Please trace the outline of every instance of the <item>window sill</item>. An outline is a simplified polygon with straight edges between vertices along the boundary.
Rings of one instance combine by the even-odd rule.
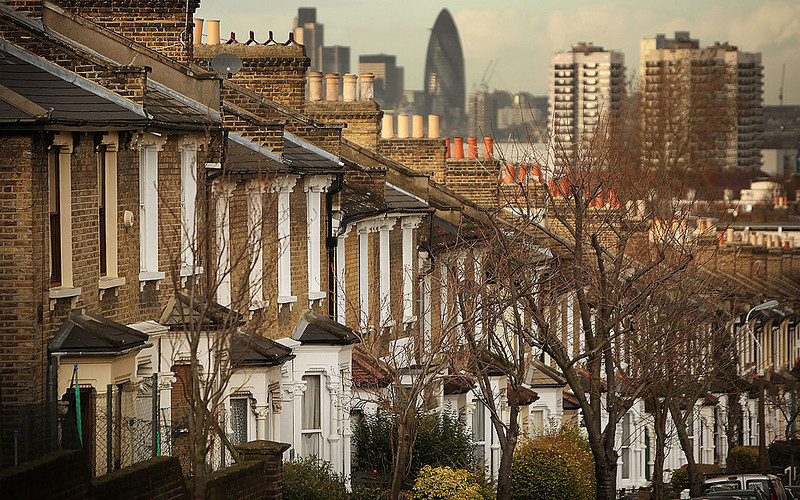
[[[416,315],[412,316],[405,316],[403,319],[403,323],[408,325],[409,324],[416,322],[418,318],[417,317]]]
[[[188,278],[203,274],[204,268],[200,266],[195,267],[187,265],[182,265],[179,271],[179,274],[182,288],[186,286],[186,282]]]
[[[286,305],[289,304],[289,310],[291,311],[295,302],[297,302],[297,296],[278,296],[277,300],[279,311]]]
[[[193,276],[203,274],[204,270],[202,266],[193,267],[193,266],[182,265],[180,269],[180,278],[184,278]]]
[[[140,289],[142,292],[146,283],[151,281],[155,281],[156,290],[158,290],[160,287],[159,281],[165,279],[166,276],[164,272],[152,271],[143,271],[139,273]]]
[[[51,311],[55,309],[56,303],[59,299],[70,299],[70,308],[74,308],[77,302],[78,297],[81,295],[82,291],[80,287],[64,287],[60,286],[58,287],[54,287],[49,289],[50,307]]]
[[[104,296],[107,291],[113,289],[114,296],[117,296],[119,287],[120,287],[126,283],[125,277],[115,277],[101,276],[98,281],[98,288],[100,292],[100,300],[103,300]]]
[[[308,293],[308,297],[310,305],[315,301],[324,299],[327,295],[326,292],[318,291],[313,291]]]

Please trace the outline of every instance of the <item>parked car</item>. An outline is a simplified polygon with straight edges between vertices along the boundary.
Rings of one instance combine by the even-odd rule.
[[[800,485],[789,485],[791,486],[786,486],[787,494],[788,499],[792,500],[795,499],[800,499]]]
[[[719,476],[707,479],[703,484],[703,494],[707,496],[711,493],[722,492],[729,492],[735,490],[759,490],[766,494],[767,500],[789,500],[784,486],[780,478],[774,475],[768,474],[738,474],[736,475],[727,475]]]
[[[692,500],[768,500],[767,495],[762,491],[758,489],[753,490],[730,490],[709,492],[701,497],[696,497]]]

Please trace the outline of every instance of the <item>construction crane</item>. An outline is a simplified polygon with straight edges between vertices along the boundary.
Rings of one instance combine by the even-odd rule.
[[[498,61],[498,59],[490,60],[484,72],[479,85],[479,91],[484,92],[488,92],[488,84],[491,78]]]
[[[782,107],[783,105],[783,94],[784,86],[785,72],[785,68],[786,64],[784,62],[782,69],[782,73],[780,86],[779,93],[779,103]]]

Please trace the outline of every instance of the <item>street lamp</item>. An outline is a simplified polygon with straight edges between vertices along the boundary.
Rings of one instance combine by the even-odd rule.
[[[758,411],[759,437],[759,467],[762,471],[766,471],[768,467],[767,462],[766,437],[765,424],[765,391],[764,368],[763,370],[764,360],[763,347],[756,337],[754,332],[749,323],[750,315],[754,312],[776,307],[779,303],[775,300],[770,300],[754,307],[750,310],[746,316],[745,323],[759,351],[759,364],[758,368],[759,388]]]

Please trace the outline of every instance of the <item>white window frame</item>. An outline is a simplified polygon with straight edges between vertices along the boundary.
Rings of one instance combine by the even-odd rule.
[[[70,307],[74,307],[81,292],[81,288],[74,286],[73,276],[72,247],[71,159],[71,155],[73,151],[73,138],[70,132],[61,132],[55,136],[48,159],[48,185],[51,190],[53,186],[49,181],[53,175],[52,170],[54,166],[51,158],[58,157],[58,192],[60,260],[61,271],[59,285],[49,287],[50,309],[54,310],[57,299],[70,298]],[[52,271],[52,255],[50,255],[50,265]]]
[[[306,452],[305,437],[316,434],[318,458],[321,458],[323,453],[323,429],[324,417],[322,409],[323,389],[324,389],[322,375],[318,373],[311,373],[303,376],[304,388],[303,397],[301,403],[301,421],[300,430],[301,440],[300,447],[303,458],[310,455]],[[306,428],[305,420],[306,398],[309,397],[308,388],[308,380],[314,378],[318,381],[319,391],[316,403],[316,413],[318,414],[319,426],[311,428]]]
[[[304,190],[306,194],[307,218],[307,246],[308,262],[307,266],[308,276],[308,290],[309,308],[313,305],[314,301],[326,298],[326,293],[321,290],[321,243],[322,220],[321,197],[322,193],[327,193],[332,181],[332,177],[327,175],[306,176]]]
[[[278,294],[277,299],[279,310],[287,303],[291,311],[293,303],[297,301],[297,297],[292,294],[291,259],[291,221],[290,196],[298,179],[297,175],[286,175],[278,178],[272,190],[278,193],[277,210],[278,264],[277,268]]]
[[[418,228],[421,222],[421,217],[416,216],[404,217],[401,222],[402,234],[402,263],[403,285],[403,323],[410,323],[416,321],[417,317],[414,313],[413,286],[414,278],[413,259],[416,253],[414,246],[414,230]]]
[[[621,461],[620,466],[620,471],[621,479],[626,480],[631,479],[633,469],[632,456],[632,447],[631,445],[633,433],[633,424],[630,412],[626,412],[623,416],[621,424],[621,450],[620,457]]]
[[[232,303],[231,288],[231,270],[230,257],[231,253],[230,242],[230,199],[235,188],[235,183],[218,179],[214,182],[213,189],[215,197],[216,228],[217,274],[217,302],[226,307],[231,307]]]
[[[249,270],[248,282],[249,296],[249,311],[261,310],[265,306],[263,284],[263,224],[264,220],[263,211],[263,196],[266,190],[266,184],[260,179],[250,179],[247,183],[247,198],[248,222],[247,226],[248,234]]]
[[[346,230],[337,237],[335,270],[336,278],[336,321],[342,325],[346,325],[346,239],[352,226],[348,226]]]
[[[101,301],[107,290],[113,289],[116,295],[118,288],[126,283],[125,277],[120,277],[118,267],[118,229],[117,225],[118,209],[118,171],[117,166],[118,154],[118,134],[114,132],[108,132],[102,136],[101,147],[98,151],[98,168],[104,168],[103,176],[104,180],[104,197],[105,201],[104,210],[104,220],[99,223],[104,224],[106,239],[105,243],[106,265],[106,274],[99,277],[98,284]],[[99,155],[104,155],[100,163]]]
[[[396,218],[386,218],[379,226],[379,317],[381,329],[394,326],[394,322],[391,316],[391,270],[390,247],[390,232],[393,228],[396,222]]]
[[[358,226],[358,259],[359,293],[359,313],[360,311],[359,326],[362,331],[366,332],[369,327],[370,318],[369,289],[369,233],[374,231],[374,223],[360,223]]]
[[[180,153],[181,161],[181,262],[180,275],[182,279],[191,276],[202,273],[203,269],[196,260],[197,238],[197,194],[198,190],[197,153],[197,142],[188,138],[182,145]]]
[[[141,291],[147,281],[155,281],[157,290],[159,286],[159,281],[165,279],[165,273],[159,270],[159,223],[158,176],[159,172],[158,163],[158,153],[163,147],[165,139],[153,134],[145,134],[140,140],[140,159],[139,178],[140,200],[140,269],[139,278]]]
[[[422,319],[422,331],[423,349],[430,345],[432,340],[432,305],[431,278],[429,268],[433,266],[430,262],[430,257],[427,251],[420,251],[418,261],[419,270],[425,270],[424,276],[420,283],[420,312]]]

